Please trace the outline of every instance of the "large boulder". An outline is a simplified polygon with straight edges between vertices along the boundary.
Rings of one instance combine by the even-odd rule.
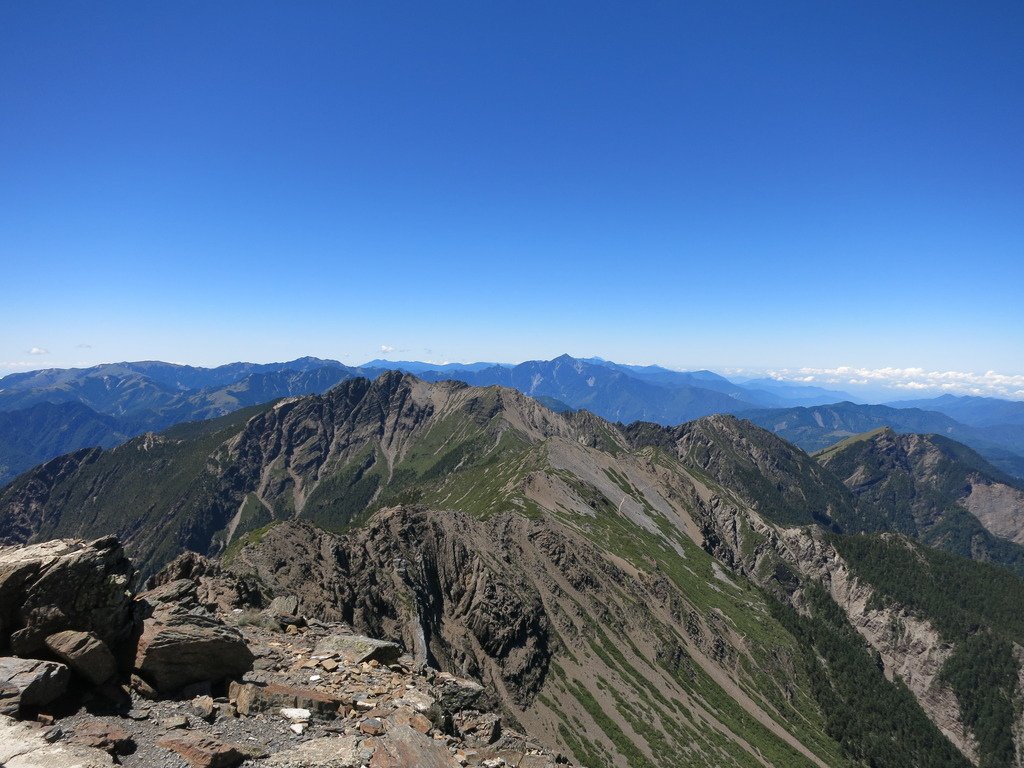
[[[62,696],[67,688],[70,675],[67,666],[56,662],[10,657],[0,657],[0,714],[12,716],[16,716],[24,709],[31,709],[43,707],[55,701]]]
[[[131,584],[136,572],[115,536],[88,542],[77,540],[55,540],[25,547],[0,549],[0,649],[8,647],[15,655],[29,657],[45,651],[45,639],[51,635],[69,629],[92,633],[110,648],[115,648],[130,636],[133,625]]]
[[[65,663],[74,671],[93,684],[99,685],[110,679],[117,671],[115,658],[106,644],[93,633],[73,630],[67,630],[48,636],[45,641],[46,646],[52,654]]]
[[[252,668],[254,658],[239,631],[207,616],[159,612],[146,620],[136,648],[135,668],[139,675],[161,692],[172,692],[194,683],[213,682],[240,677]]]
[[[408,726],[400,725],[389,728],[386,737],[377,739],[375,750],[370,764],[376,768],[404,768],[409,765],[419,768],[460,768],[460,764],[443,743],[422,734]]]

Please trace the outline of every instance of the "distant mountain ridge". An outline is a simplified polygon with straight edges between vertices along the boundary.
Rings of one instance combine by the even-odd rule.
[[[0,380],[0,486],[32,466],[64,453],[88,447],[112,447],[142,432],[162,430],[179,423],[219,417],[245,407],[297,395],[321,393],[351,377],[379,375],[380,371],[351,368],[336,361],[307,357],[284,363],[264,364],[236,363],[208,369],[153,361],[107,364],[84,369],[52,369],[14,374]]]
[[[743,388],[710,371],[679,372],[656,366],[627,366],[594,358],[584,361],[565,355],[550,361],[529,361],[518,365],[485,363],[435,365],[426,362],[373,360],[355,368],[334,360],[307,356],[286,362],[261,364],[238,362],[210,368],[153,361],[120,362],[79,369],[48,369],[12,374],[0,379],[0,412],[12,415],[0,421],[0,485],[39,462],[76,449],[91,447],[110,447],[144,431],[159,431],[179,423],[222,416],[236,409],[297,395],[321,394],[345,380],[360,376],[374,379],[386,370],[403,370],[430,381],[454,379],[478,386],[499,385],[516,388],[559,410],[585,409],[617,421],[649,420],[672,425],[717,412],[730,412],[779,403],[776,395]],[[39,417],[42,412],[56,413],[55,406],[66,404],[80,405],[67,425]],[[13,414],[35,408],[31,413]]]
[[[362,366],[350,367],[336,360],[309,357],[278,363],[261,364],[240,362],[209,368],[154,361],[121,362],[80,369],[51,369],[12,374],[0,379],[0,413],[11,414],[0,422],[0,486],[37,463],[78,448],[113,446],[141,432],[162,430],[179,423],[222,416],[237,409],[298,395],[321,394],[345,380],[357,377],[376,378],[387,370],[402,370],[429,381],[457,380],[475,386],[503,386],[514,388],[559,411],[586,409],[608,420],[625,423],[644,421],[675,425],[716,413],[742,414],[812,452],[855,434],[886,425],[903,432],[936,432],[967,443],[1005,471],[1024,477],[1024,423],[1019,423],[1024,403],[978,398],[940,398],[920,404],[935,403],[936,410],[923,411],[899,402],[892,407],[836,403],[832,398],[845,393],[766,378],[739,384],[708,370],[681,372],[655,365],[627,365],[596,358],[580,359],[565,354],[552,360],[527,361],[516,365],[484,362],[435,365],[427,362],[372,360]],[[40,415],[61,403],[81,406],[66,426]],[[939,411],[961,412],[970,424]],[[33,413],[14,414],[38,407]]]
[[[898,401],[887,403],[894,408],[918,408],[942,413],[964,424],[979,427],[1010,424],[1017,425],[1024,425],[1024,401],[1013,401],[990,397],[968,396],[959,396],[948,394],[934,398]]]

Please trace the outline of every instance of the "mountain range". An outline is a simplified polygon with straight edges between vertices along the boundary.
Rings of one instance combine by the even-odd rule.
[[[885,425],[902,432],[934,432],[969,444],[1006,472],[1024,478],[1024,404],[991,398],[951,397],[882,406],[835,402],[846,393],[768,379],[736,383],[710,371],[679,372],[656,366],[622,365],[597,358],[579,359],[564,355],[549,361],[531,361],[515,365],[488,363],[436,365],[429,363],[373,360],[358,368],[310,356],[282,363],[233,363],[210,369],[152,361],[103,365],[80,369],[53,369],[12,374],[0,380],[0,486],[40,462],[80,448],[110,447],[136,435],[191,421],[220,417],[238,409],[296,395],[321,394],[341,382],[357,376],[375,378],[387,370],[404,370],[428,381],[458,380],[476,386],[500,385],[517,389],[556,411],[586,409],[603,418],[624,423],[641,420],[673,425],[715,413],[739,413],[808,450],[814,451],[856,434]]]
[[[526,730],[589,766],[771,765],[778,766],[1012,766],[1024,751],[1017,647],[1024,647],[1024,584],[1020,579],[1024,534],[1024,488],[968,448],[938,436],[903,436],[886,429],[845,441],[815,457],[746,420],[715,414],[677,426],[613,423],[582,410],[556,413],[514,389],[436,382],[391,372],[346,380],[323,395],[293,397],[137,437],[113,449],[86,449],[56,458],[21,476],[0,493],[0,538],[7,543],[116,534],[148,574],[187,549],[206,554],[273,593],[295,595],[306,614],[350,622],[364,632],[397,640],[426,663],[479,678]]]

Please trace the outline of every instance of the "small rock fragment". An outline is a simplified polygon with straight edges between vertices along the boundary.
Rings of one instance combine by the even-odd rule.
[[[366,718],[360,722],[359,727],[361,732],[371,736],[378,736],[383,734],[385,730],[384,722],[377,718]]]

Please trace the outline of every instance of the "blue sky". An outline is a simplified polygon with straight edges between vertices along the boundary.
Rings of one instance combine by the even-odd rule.
[[[1021,2],[930,3],[719,2],[691,3],[3,3],[0,10],[0,371],[148,357],[203,364],[317,355],[354,363],[378,356],[448,360],[549,358],[563,352],[689,368],[797,371],[802,368],[1024,374],[1024,11]]]

